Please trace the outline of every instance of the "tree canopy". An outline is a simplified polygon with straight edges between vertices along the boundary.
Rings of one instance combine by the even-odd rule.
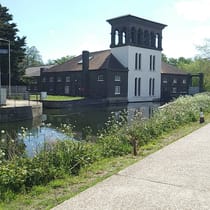
[[[21,79],[23,74],[24,74],[24,70],[19,65],[23,59],[25,55],[25,41],[26,37],[19,37],[17,34],[18,30],[16,24],[11,21],[13,21],[13,17],[9,12],[8,8],[3,6],[0,3],[0,49],[7,53],[1,53],[0,56],[1,78],[1,79],[3,85],[8,85],[9,78],[9,60],[8,62],[9,56],[9,42],[10,44],[10,56],[11,60],[10,64],[11,68],[11,79],[12,85],[16,85],[21,83]]]
[[[29,47],[28,46],[26,47],[25,56],[22,62],[22,68],[25,69],[29,67],[33,67],[43,65],[42,57],[39,52],[37,48],[35,46]]]

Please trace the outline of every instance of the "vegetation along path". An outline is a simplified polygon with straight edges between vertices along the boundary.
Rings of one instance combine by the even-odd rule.
[[[134,210],[145,209],[210,209],[210,181],[209,177],[210,171],[210,123],[199,129],[164,148],[114,175],[108,179],[81,193],[75,197],[61,204],[52,210],[62,210],[67,209],[84,210],[103,209],[112,210],[125,210],[130,209]]]
[[[114,118],[109,120],[106,125],[106,129],[94,137],[87,134],[83,142],[71,141],[73,133],[71,125],[63,125],[60,130],[71,136],[70,139],[47,144],[33,158],[27,157],[18,141],[12,139],[2,130],[0,134],[1,143],[0,148],[0,209],[49,209],[72,197],[80,192],[110,176],[118,172],[127,166],[146,156],[148,157],[139,163],[124,171],[119,173],[106,181],[84,192],[84,196],[93,189],[98,189],[96,198],[100,195],[105,197],[107,201],[99,205],[95,203],[94,192],[89,199],[90,208],[106,209],[104,205],[111,204],[107,208],[114,209],[118,209],[125,205],[134,205],[132,210],[139,202],[130,198],[135,194],[139,195],[139,199],[141,203],[146,205],[151,202],[151,208],[155,208],[159,205],[183,205],[183,209],[188,205],[188,201],[194,198],[194,207],[198,208],[205,209],[205,205],[209,207],[208,198],[205,197],[208,192],[208,183],[205,178],[209,172],[208,166],[204,167],[209,160],[208,130],[209,125],[182,140],[175,143],[151,156],[148,155],[158,150],[202,126],[210,122],[210,97],[209,93],[193,96],[181,97],[154,112],[152,117],[147,120],[142,120],[139,112],[134,118],[128,122],[125,114],[120,115],[118,119]],[[199,118],[200,108],[202,108],[205,118],[205,124],[199,124]],[[108,186],[111,179],[116,180],[111,193]],[[130,154],[136,144],[136,152],[139,152],[135,157]],[[118,206],[112,206],[112,200],[118,200]],[[74,204],[73,200],[80,199],[83,193],[77,197],[73,198],[72,209]],[[183,192],[185,192],[180,203],[176,203],[182,196]],[[156,194],[154,197],[150,197],[150,191]],[[203,193],[203,201],[200,200],[201,192]],[[133,171],[130,175],[126,171]],[[201,133],[205,134],[203,139]],[[173,190],[177,190],[175,195]],[[122,191],[126,188],[126,192]],[[168,200],[163,196],[167,196]]]

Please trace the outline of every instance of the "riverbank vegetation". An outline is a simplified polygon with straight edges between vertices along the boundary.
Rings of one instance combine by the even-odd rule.
[[[210,94],[206,93],[204,94],[199,94],[193,97],[189,96],[179,98],[173,102],[167,104],[155,111],[150,119],[145,120],[141,118],[141,113],[136,113],[132,117],[127,117],[127,113],[122,113],[119,115],[113,115],[107,123],[105,129],[99,133],[95,138],[87,134],[85,141],[76,141],[68,140],[45,144],[41,151],[32,158],[27,157],[25,154],[19,155],[12,151],[12,145],[16,143],[13,139],[5,145],[11,145],[8,147],[1,143],[0,152],[0,199],[2,202],[0,208],[11,209],[15,206],[19,206],[19,209],[29,208],[27,204],[31,210],[36,203],[44,208],[55,205],[68,197],[68,198],[100,180],[112,174],[126,166],[160,148],[167,144],[199,127],[199,118],[200,108],[202,108],[205,116],[209,116],[210,110]],[[59,129],[68,134],[73,135],[72,128],[70,125],[64,125]],[[132,154],[135,144],[137,147],[138,156],[134,157]],[[5,135],[2,130],[2,136]]]

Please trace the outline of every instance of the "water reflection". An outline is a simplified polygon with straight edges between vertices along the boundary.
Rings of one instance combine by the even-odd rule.
[[[12,139],[18,139],[22,138],[17,135],[21,133],[21,127],[27,128],[27,132],[23,139],[25,145],[26,151],[28,155],[33,155],[40,146],[46,141],[54,141],[57,139],[63,139],[67,137],[63,133],[59,132],[56,128],[61,126],[61,124],[71,124],[74,128],[79,137],[82,138],[82,134],[85,128],[89,127],[93,134],[95,134],[105,127],[104,126],[110,116],[112,112],[117,113],[121,111],[126,111],[128,120],[132,119],[136,112],[142,112],[143,118],[149,118],[154,110],[161,104],[158,103],[130,103],[126,105],[110,106],[94,106],[80,107],[68,109],[45,109],[42,118],[35,119],[31,121],[23,121],[14,123],[0,124],[0,130],[5,130],[9,134]],[[48,123],[52,124],[49,128]]]

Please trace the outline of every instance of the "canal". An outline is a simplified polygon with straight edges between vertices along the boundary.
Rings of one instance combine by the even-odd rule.
[[[21,121],[13,123],[6,123],[0,124],[0,139],[5,141],[5,139],[12,139],[20,141],[24,144],[27,154],[32,155],[42,146],[44,142],[49,141],[56,141],[54,140],[69,138],[59,130],[62,124],[71,124],[78,139],[82,139],[82,135],[87,128],[95,136],[100,130],[104,128],[105,124],[108,120],[111,115],[115,115],[122,111],[127,113],[128,120],[130,120],[137,111],[142,113],[143,118],[149,118],[153,110],[159,107],[160,103],[154,103],[150,102],[148,103],[130,103],[125,105],[105,106],[84,106],[75,108],[55,109],[43,109],[43,116],[37,119],[26,121]]]

